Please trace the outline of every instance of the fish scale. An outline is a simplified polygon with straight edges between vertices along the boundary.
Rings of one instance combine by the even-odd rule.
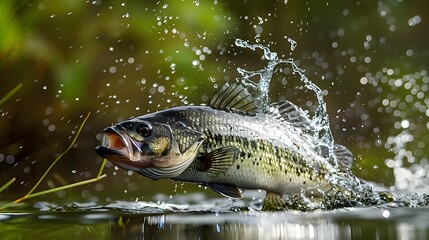
[[[270,141],[275,136],[271,136],[266,132],[273,133],[267,129],[276,129],[277,135],[281,135],[283,140],[287,138],[288,132],[283,130],[281,124],[272,121],[266,122],[264,116],[253,117],[219,111],[206,107],[195,106],[184,109],[167,110],[161,113],[170,116],[182,116],[174,119],[182,122],[187,126],[197,131],[201,131],[206,138],[198,154],[202,155],[225,146],[237,147],[240,151],[239,157],[226,173],[216,174],[199,170],[201,164],[197,160],[174,180],[191,182],[196,181],[224,184],[233,184],[244,188],[265,189],[282,195],[287,194],[299,193],[304,188],[314,188],[329,184],[324,176],[329,170],[329,166],[321,167],[325,172],[316,172],[314,168],[304,163],[322,161],[316,154],[306,156],[297,152],[293,152],[285,146],[276,146],[274,142],[292,142],[292,140],[284,141]],[[261,128],[262,122],[265,122],[264,131],[254,131],[253,126]],[[314,160],[303,160],[303,158],[313,156]],[[178,140],[187,136],[177,136]],[[200,119],[194,122],[193,119]]]

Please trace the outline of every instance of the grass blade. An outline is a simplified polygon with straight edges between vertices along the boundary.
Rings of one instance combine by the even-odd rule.
[[[91,183],[98,181],[107,176],[108,175],[102,173],[106,164],[106,158],[104,158],[102,164],[96,177],[91,179],[78,182],[46,190],[34,193],[33,193],[35,189],[39,186],[42,181],[47,175],[48,173],[59,160],[72,148],[81,132],[85,124],[89,117],[91,112],[89,112],[85,118],[79,128],[76,134],[68,148],[58,156],[31,190],[27,194],[22,197],[0,207],[0,210],[3,210],[14,204],[15,204],[27,199],[43,195],[59,191],[75,187]],[[5,189],[15,181],[15,178],[13,178],[0,188],[0,192]]]
[[[100,180],[107,176],[108,175],[104,174],[100,176],[98,176],[95,178],[90,179],[74,183],[51,189],[46,190],[39,192],[33,193],[29,195],[27,195],[21,198],[14,201],[14,203],[17,203],[25,199],[27,199],[55,192],[83,185],[95,182]]]
[[[16,178],[14,177],[1,187],[0,188],[0,193],[10,186],[14,181],[15,183]]]
[[[16,86],[8,93],[0,99],[0,106],[5,103],[8,99],[16,93],[23,85],[22,83],[21,83]]]
[[[106,164],[107,159],[105,158],[104,158],[101,166],[97,175],[97,177],[100,177],[103,171]]]
[[[15,204],[27,199],[47,194],[67,189],[83,185],[92,183],[100,180],[106,177],[108,175],[104,174],[91,179],[90,179],[71,184],[59,187],[38,192],[27,195],[24,196],[12,202],[6,204],[0,207],[0,210],[3,210]]]
[[[79,128],[76,134],[68,148],[58,156],[50,166],[45,172],[35,185],[24,197],[29,195],[33,193],[35,189],[39,186],[42,181],[57,162],[72,148],[81,132],[82,129],[89,117],[91,112],[88,112],[87,116],[85,118]]]

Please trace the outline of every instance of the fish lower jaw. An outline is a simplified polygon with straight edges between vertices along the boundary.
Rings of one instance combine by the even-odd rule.
[[[132,154],[127,154],[130,161],[133,162],[148,162],[146,161],[144,160],[146,159],[142,158],[143,157],[139,154],[136,155]]]
[[[143,155],[139,152],[136,153],[138,154],[133,154],[131,153],[125,156],[129,159],[128,160],[126,163],[127,164],[130,166],[137,167],[149,167],[153,166],[153,160],[151,160],[149,156]]]
[[[129,150],[128,149],[124,147],[125,148],[115,149],[118,153],[123,155],[124,156],[129,157],[131,161],[131,157],[133,157],[129,154]]]

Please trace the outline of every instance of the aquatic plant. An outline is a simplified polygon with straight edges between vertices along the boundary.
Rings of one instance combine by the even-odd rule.
[[[47,194],[79,186],[95,182],[100,180],[107,176],[106,174],[102,174],[106,161],[106,159],[104,159],[96,177],[94,178],[78,182],[62,186],[34,193],[35,190],[45,178],[50,171],[59,160],[68,152],[69,152],[75,143],[89,117],[91,112],[89,112],[81,124],[75,136],[71,142],[68,148],[63,152],[53,161],[49,167],[39,179],[36,184],[32,187],[30,191],[22,197],[2,206],[0,206],[0,210],[3,210],[15,204],[25,200]],[[0,193],[5,189],[11,185],[15,180],[15,178],[13,178],[0,188]]]

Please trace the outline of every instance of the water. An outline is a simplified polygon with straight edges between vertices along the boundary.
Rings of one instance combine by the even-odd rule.
[[[304,70],[298,67],[293,58],[285,59],[279,59],[277,53],[273,52],[267,47],[260,44],[250,44],[247,42],[240,39],[236,39],[235,44],[240,47],[250,49],[254,51],[258,49],[263,50],[263,56],[268,61],[267,66],[263,69],[254,71],[250,71],[240,68],[237,69],[245,82],[251,82],[250,79],[256,76],[259,76],[259,82],[256,84],[259,90],[262,99],[261,104],[261,109],[265,109],[270,102],[268,97],[269,95],[270,83],[274,72],[279,64],[287,64],[291,66],[293,73],[291,74],[298,74],[305,88],[313,91],[316,96],[317,102],[317,106],[314,115],[311,119],[311,130],[306,133],[310,135],[314,138],[319,145],[319,147],[328,147],[328,160],[334,167],[338,166],[336,157],[334,153],[334,142],[329,122],[329,117],[327,111],[326,104],[323,97],[323,91],[315,84],[304,75]],[[292,39],[288,37],[288,41],[291,45],[292,52],[296,47],[297,43]]]
[[[391,205],[363,208],[348,208],[332,211],[317,211],[309,213],[295,211],[281,212],[237,211],[231,208],[231,202],[225,199],[221,199],[215,202],[205,199],[198,204],[189,205],[185,204],[160,204],[144,202],[117,202],[105,205],[72,203],[63,206],[44,203],[40,203],[33,205],[38,208],[37,212],[22,212],[0,213],[0,238],[5,239],[32,239],[35,235],[39,239],[183,239],[427,239],[429,235],[429,208],[399,208]],[[190,199],[204,197],[195,195]]]
[[[313,117],[309,118],[310,124],[310,128],[305,130],[305,134],[296,133],[296,135],[301,136],[302,140],[299,144],[303,147],[301,151],[312,151],[315,149],[325,147],[328,149],[328,155],[325,160],[329,162],[334,169],[339,168],[334,150],[335,145],[329,122],[329,117],[327,111],[326,104],[323,97],[323,92],[319,87],[306,77],[303,70],[297,66],[293,58],[285,59],[279,59],[277,53],[273,52],[267,47],[260,44],[251,44],[240,39],[236,39],[235,44],[239,47],[255,51],[259,49],[263,50],[263,58],[268,61],[267,66],[262,69],[254,71],[250,71],[240,68],[237,69],[242,76],[241,81],[246,84],[249,84],[257,88],[257,96],[260,95],[260,112],[263,114],[270,104],[269,96],[271,79],[279,64],[286,64],[291,66],[292,74],[298,74],[300,80],[307,89],[313,91],[317,100],[317,105]],[[340,191],[335,190],[335,195],[325,193],[321,202],[314,201],[306,197],[305,194],[299,194],[292,196],[283,196],[290,210],[291,209],[296,209],[304,211],[318,209],[334,209],[346,206],[368,206],[383,203],[386,199],[395,198],[389,192],[384,200],[378,193],[373,191],[372,187],[351,174],[345,173],[343,178],[339,173],[328,177],[332,186],[339,186]],[[292,52],[296,46],[296,42],[289,38]],[[259,75],[259,81],[255,84],[251,79]],[[291,130],[291,134],[295,134],[294,128],[290,126]],[[309,145],[311,149],[304,148]],[[297,84],[291,83],[295,86]]]

